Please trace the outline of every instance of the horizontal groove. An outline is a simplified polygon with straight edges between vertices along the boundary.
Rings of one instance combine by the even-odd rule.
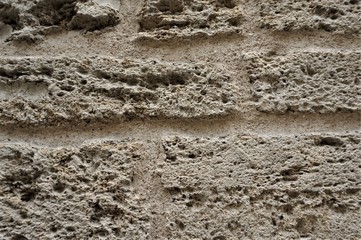
[[[48,57],[52,56],[57,57],[61,56],[78,57],[80,52],[82,56],[87,56],[101,55],[119,58],[130,56],[140,58],[155,58],[161,55],[163,59],[172,58],[178,59],[201,56],[207,54],[207,58],[214,58],[212,52],[220,47],[223,49],[217,56],[221,55],[228,54],[227,48],[233,53],[236,51],[243,51],[247,52],[251,50],[264,51],[277,48],[282,52],[293,51],[302,51],[306,49],[328,49],[332,51],[342,50],[349,51],[361,49],[360,35],[331,34],[327,32],[305,31],[282,32],[269,30],[247,29],[244,33],[238,36],[218,36],[189,39],[171,39],[164,41],[151,40],[141,41],[137,41],[133,35],[129,36],[125,36],[120,40],[109,33],[109,37],[94,39],[90,37],[78,36],[72,33],[72,37],[67,39],[68,45],[59,47],[58,42],[62,35],[50,37],[42,43],[34,45],[27,45],[21,46],[8,43],[0,43],[0,50],[3,56],[35,56],[42,52]],[[122,48],[114,52],[114,46],[122,46]],[[77,47],[77,52],[72,48],[75,44]],[[196,47],[197,51],[193,51]]]
[[[247,135],[274,136],[316,134],[326,133],[331,134],[356,133],[361,131],[361,115],[358,111],[353,113],[316,114],[308,113],[295,113],[282,115],[259,113],[254,113],[240,114],[235,116],[200,120],[180,120],[176,119],[162,120],[146,120],[142,121],[136,120],[122,123],[104,124],[90,124],[86,126],[78,127],[52,127],[30,128],[0,127],[0,143],[26,143],[34,145],[54,147],[65,146],[77,146],[87,142],[107,140],[131,140],[152,141],[167,136],[216,137],[245,134]]]

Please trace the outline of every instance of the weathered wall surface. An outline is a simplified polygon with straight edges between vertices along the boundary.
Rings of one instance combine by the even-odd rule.
[[[318,0],[302,1],[280,0],[59,0],[0,0],[0,239],[20,240],[41,239],[197,239],[202,240],[249,239],[361,239],[361,32],[361,2],[357,0]]]

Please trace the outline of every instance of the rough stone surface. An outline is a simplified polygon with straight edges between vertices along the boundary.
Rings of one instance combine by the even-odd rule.
[[[252,94],[258,110],[268,112],[277,112],[284,113],[288,111],[313,112],[325,113],[326,112],[333,112],[342,110],[357,111],[361,110],[361,89],[360,85],[361,73],[361,55],[359,52],[347,53],[333,53],[303,52],[284,56],[272,56],[266,55],[249,57],[249,62],[247,67],[249,76],[249,80],[253,87]]]
[[[141,39],[151,39],[164,40],[174,38],[182,38],[207,37],[217,35],[224,35],[241,34],[240,26],[242,25],[243,17],[241,11],[234,0],[206,0],[208,1],[198,0],[193,1],[187,0],[177,0],[173,1],[167,0],[147,0],[144,5],[139,22],[140,23]]]
[[[142,160],[139,150],[139,143],[105,141],[92,144],[86,144],[77,148],[60,148],[56,149],[29,147],[18,145],[0,144],[0,182],[1,186],[0,205],[0,238],[5,239],[87,239],[92,238],[123,239],[146,239],[149,229],[149,218],[143,207],[144,198],[141,193],[134,188],[133,177],[136,173],[137,166]]]
[[[361,81],[360,0],[311,0],[303,1],[281,0],[0,0],[0,240],[120,239],[125,240],[267,240],[361,239]]]
[[[273,0],[269,1],[259,1],[261,21],[261,27],[280,31],[311,30],[319,30],[331,32],[354,34],[360,33],[361,27],[361,2],[358,0],[336,0],[332,1],[326,0],[311,1],[277,0]]]
[[[0,22],[9,26],[15,31],[6,39],[9,40],[24,41],[29,43],[38,42],[43,39],[43,35],[60,31],[64,28],[73,29],[82,29],[88,31],[98,30],[110,26],[115,26],[118,22],[118,18],[114,9],[109,6],[103,6],[91,0],[55,0],[57,1],[49,0],[32,1],[24,0],[0,0]]]
[[[235,239],[239,238],[260,239],[275,238],[290,239],[307,238],[324,239],[331,235],[338,239],[346,236],[351,240],[359,237],[360,187],[361,133],[341,135],[329,134],[299,135],[266,137],[247,135],[220,137],[166,137],[159,140],[143,142],[106,140],[83,144],[78,147],[47,148],[5,143],[0,146],[1,171],[0,180],[2,193],[0,209],[4,214],[0,218],[0,237],[12,239],[26,238],[63,239],[99,238],[116,239],[149,239],[151,230],[151,222],[163,221],[166,234],[160,237],[168,239]],[[144,190],[154,188],[153,183],[141,183],[142,165],[149,163],[157,156],[157,164],[147,170],[149,175],[159,178],[160,183],[157,189],[164,197],[158,202],[154,202],[154,193]],[[149,147],[160,146],[159,153],[145,152]],[[159,204],[161,208],[153,207]]]
[[[163,145],[165,156],[158,169],[163,188],[168,194],[164,209],[167,221],[168,239],[237,239],[241,238],[260,239],[280,238],[287,239],[307,238],[312,239],[325,239],[333,235],[337,240],[347,235],[351,240],[360,237],[357,216],[360,212],[360,179],[361,175],[360,166],[360,134],[340,136],[336,135],[314,135],[310,136],[298,135],[287,137],[256,137],[245,135],[236,137],[210,138],[188,138],[174,137],[164,140]]]
[[[200,118],[226,115],[235,110],[236,96],[235,88],[230,77],[218,70],[203,65],[152,61],[119,60],[102,58],[90,59],[56,58],[23,58],[21,59],[0,59],[0,121],[2,125],[56,125],[97,122],[107,122],[137,118],[155,117],[160,118]]]
[[[108,6],[102,6],[95,2],[86,2],[84,3],[78,2],[75,7],[76,14],[74,15],[69,24],[70,29],[82,29],[92,31],[102,29],[109,26],[113,26],[118,23],[118,19],[115,10]]]

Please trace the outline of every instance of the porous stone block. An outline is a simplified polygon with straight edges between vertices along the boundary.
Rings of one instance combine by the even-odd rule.
[[[314,0],[308,1],[280,0],[273,0],[269,1],[261,1],[258,3],[261,20],[260,27],[280,31],[297,31],[301,30],[312,31],[322,31],[342,33],[347,34],[356,34],[360,33],[361,27],[361,2],[358,0]]]
[[[133,177],[137,169],[137,165],[143,159],[139,150],[141,144],[136,142],[103,141],[101,142],[84,144],[78,147],[65,147],[55,148],[27,146],[23,144],[0,144],[0,190],[0,238],[5,239],[79,239],[96,238],[119,239],[147,239],[149,232],[149,217],[145,211],[144,196],[134,185]]]
[[[278,56],[278,55],[270,56],[266,54],[262,55],[252,56],[248,59],[247,68],[250,83],[252,84],[252,100],[259,111],[270,112],[284,113],[289,111],[294,112],[312,112],[321,113],[341,111],[357,111],[361,110],[361,89],[360,85],[361,73],[361,52],[355,52],[346,53],[338,52],[299,52],[291,54]]]
[[[316,134],[310,135],[276,136],[272,137],[243,135],[233,137],[229,136],[217,138],[170,137],[163,140],[164,160],[158,164],[158,173],[167,198],[163,204],[165,223],[169,239],[237,239],[241,238],[252,239],[292,239],[307,238],[324,239],[332,235],[336,239],[343,238],[356,239],[361,237],[359,229],[360,214],[360,157],[360,134],[341,135],[329,134]]]
[[[79,2],[76,4],[75,9],[76,13],[73,17],[69,23],[69,27],[72,29],[83,29],[89,31],[99,30],[109,26],[116,26],[119,21],[117,15],[117,11],[111,7],[106,5],[105,6],[97,4],[96,2],[89,2],[84,2],[86,3]]]
[[[207,37],[219,35],[228,35],[241,34],[241,26],[243,22],[243,17],[241,10],[236,1],[232,0],[203,1],[201,0],[189,1],[177,0],[173,1],[167,0],[147,0],[141,12],[139,21],[140,25],[140,30],[139,39],[148,39],[165,40],[175,38],[177,39],[184,38]]]
[[[220,70],[214,69],[210,66],[195,64],[175,63],[156,61],[140,61],[128,59],[122,60],[110,58],[88,58],[78,59],[66,58],[0,58],[0,124],[5,125],[32,126],[61,125],[98,122],[110,122],[154,117],[159,118],[180,118],[178,119],[224,116],[229,114],[236,110],[237,89],[232,79]]]
[[[16,0],[0,0],[0,23],[11,26],[14,31],[7,39],[8,41],[12,40],[20,42],[24,42],[33,43],[41,41],[45,35],[67,29],[78,29],[86,31],[91,31],[98,30],[119,24],[118,11],[107,5],[100,4],[92,0],[81,1],[83,0],[42,0],[38,1]]]

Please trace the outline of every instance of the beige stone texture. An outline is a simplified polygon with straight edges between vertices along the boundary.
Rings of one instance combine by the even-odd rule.
[[[232,0],[209,0],[205,1],[201,0],[172,0],[147,0],[142,10],[140,21],[141,34],[140,39],[151,39],[164,40],[175,37],[182,38],[199,38],[217,35],[236,35],[241,34],[241,25],[243,20],[243,16],[240,7]]]
[[[74,124],[84,122],[107,122],[139,118],[155,117],[162,118],[200,118],[226,115],[235,111],[237,88],[228,75],[204,65],[162,62],[156,60],[143,62],[130,59],[122,60],[106,58],[86,59],[73,59],[65,57],[48,59],[40,58],[8,59],[0,59],[1,64],[0,71],[0,120],[3,125],[15,125],[34,126]]]
[[[272,0],[270,1],[258,1],[260,7],[261,27],[281,31],[292,31],[296,30],[317,31],[317,30],[331,32],[342,33],[346,34],[359,33],[361,29],[361,17],[360,0],[335,0],[331,1],[327,0],[309,1],[281,0]]]
[[[0,240],[120,239],[129,240],[205,240],[272,239],[276,240],[361,239],[361,20],[359,0],[314,0],[302,1],[280,0],[0,0]]]
[[[309,111],[322,113],[340,111],[346,110],[351,111],[359,111],[361,107],[361,88],[360,84],[361,74],[361,56],[360,52],[343,53],[323,52],[304,52],[285,56],[260,56],[250,57],[248,68],[249,77],[250,81],[253,85],[252,93],[258,109],[262,111],[283,113],[287,111]]]

